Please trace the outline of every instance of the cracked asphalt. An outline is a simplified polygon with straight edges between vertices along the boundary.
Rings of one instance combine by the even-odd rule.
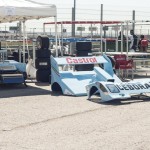
[[[27,83],[28,87],[22,85],[4,86],[0,86],[0,150],[150,150],[150,98],[141,97],[140,99],[134,98],[126,100],[117,100],[106,103],[101,103],[97,97],[93,98],[92,101],[87,100],[87,96],[81,97],[75,97],[65,96],[54,93],[51,92],[50,87],[47,83]]]

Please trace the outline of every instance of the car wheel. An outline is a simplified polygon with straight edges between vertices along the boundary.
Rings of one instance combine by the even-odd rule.
[[[38,36],[36,40],[36,43],[37,49],[49,49],[49,38],[46,36],[41,35],[43,36]]]

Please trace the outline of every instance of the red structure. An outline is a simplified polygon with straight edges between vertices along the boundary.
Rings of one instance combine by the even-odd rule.
[[[56,22],[56,24],[118,24],[122,22],[120,21],[63,21],[59,22]],[[49,24],[55,24],[55,22],[48,22],[44,23],[44,25]]]

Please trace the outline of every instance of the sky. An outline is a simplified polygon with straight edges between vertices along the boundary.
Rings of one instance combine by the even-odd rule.
[[[118,20],[116,21],[132,20],[132,15],[134,9],[135,11],[135,19],[138,20],[149,20],[150,18],[149,0],[143,0],[145,1],[139,0],[90,0],[76,0],[76,20],[90,21],[98,21],[100,20],[101,4],[103,4],[103,20],[107,21]],[[74,5],[74,0],[42,0],[44,1],[38,0],[31,0],[33,1],[51,4],[55,4],[57,8],[57,20],[60,21],[71,21],[72,13],[71,15],[72,9]],[[33,28],[37,28],[37,30],[42,30],[43,24],[43,22],[51,22],[55,20],[52,18],[48,18],[46,19],[40,19],[38,22],[37,20],[27,21],[26,26],[28,31],[31,30],[31,25],[32,27]],[[16,24],[17,23],[7,24],[9,23],[5,24],[1,24],[0,27],[4,28],[4,26],[8,26]]]

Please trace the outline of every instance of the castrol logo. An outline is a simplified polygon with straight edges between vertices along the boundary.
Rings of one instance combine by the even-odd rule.
[[[84,63],[82,64],[87,63],[85,64],[89,63],[93,63],[91,64],[96,63],[97,63],[97,61],[95,57],[91,57],[87,58],[66,58],[67,63],[70,64],[79,64],[77,63],[81,64]]]

